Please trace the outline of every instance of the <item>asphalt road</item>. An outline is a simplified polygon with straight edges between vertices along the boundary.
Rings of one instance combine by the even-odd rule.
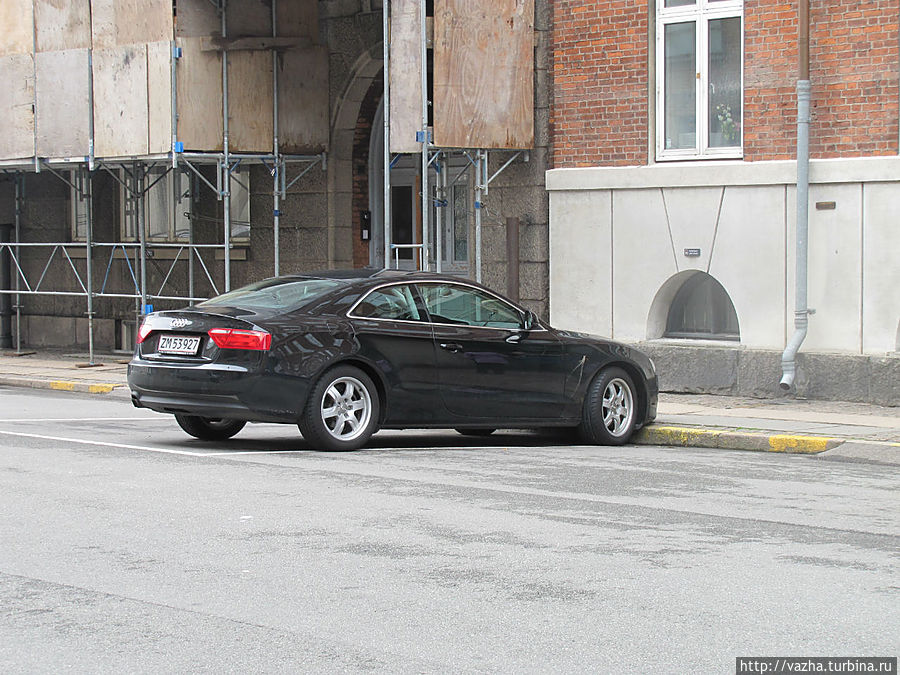
[[[229,443],[207,443],[188,438],[169,417],[134,409],[126,399],[0,388],[0,672],[359,672],[481,672],[734,673],[736,656],[897,656],[900,620],[898,475],[894,467],[819,461],[815,457],[643,447],[559,447],[558,441],[511,433],[473,442],[451,432],[379,433],[370,449],[348,454],[318,452],[307,447],[294,426],[250,425]]]

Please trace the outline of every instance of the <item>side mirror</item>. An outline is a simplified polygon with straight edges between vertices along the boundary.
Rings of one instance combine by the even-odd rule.
[[[527,331],[534,329],[534,327],[538,325],[538,319],[534,312],[530,310],[527,310],[523,318],[523,323],[522,328]]]

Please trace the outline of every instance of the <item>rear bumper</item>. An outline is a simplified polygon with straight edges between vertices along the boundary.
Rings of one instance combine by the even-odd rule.
[[[305,405],[308,383],[300,378],[253,373],[241,367],[206,364],[185,366],[163,364],[135,359],[128,366],[128,382],[134,406],[165,413],[269,422],[296,422]]]

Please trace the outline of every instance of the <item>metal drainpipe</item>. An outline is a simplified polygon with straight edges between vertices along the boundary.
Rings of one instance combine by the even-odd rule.
[[[783,375],[779,386],[784,390],[789,390],[793,386],[796,370],[795,357],[807,334],[809,313],[807,291],[808,267],[808,213],[809,191],[809,135],[810,113],[809,48],[809,0],[801,0],[799,12],[799,59],[800,77],[797,84],[798,104],[797,135],[797,212],[796,235],[796,276],[795,331],[782,356],[782,367]]]

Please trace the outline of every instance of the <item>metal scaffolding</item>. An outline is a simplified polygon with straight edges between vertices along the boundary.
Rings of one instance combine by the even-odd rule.
[[[425,0],[419,1],[419,17],[421,72],[421,129],[415,134],[421,148],[419,169],[421,181],[422,242],[409,244],[392,243],[391,210],[391,182],[390,171],[399,158],[399,154],[392,154],[390,148],[390,73],[391,0],[384,0],[383,8],[384,116],[384,265],[390,268],[392,253],[395,267],[399,267],[399,251],[405,249],[421,250],[421,269],[442,272],[442,220],[441,209],[448,205],[446,197],[448,188],[461,178],[461,173],[448,182],[447,171],[443,170],[451,156],[464,156],[474,173],[473,193],[475,249],[475,280],[482,282],[482,233],[484,198],[488,194],[490,184],[517,159],[530,160],[528,149],[510,149],[511,155],[493,174],[489,174],[489,151],[485,148],[459,148],[439,147],[433,143],[433,134],[429,124],[428,71],[428,18]],[[435,242],[430,241],[430,205],[435,206],[436,230]],[[429,184],[431,177],[435,182],[434,198],[430,196]]]
[[[196,292],[197,267],[214,295],[221,293],[211,270],[210,258],[221,252],[224,267],[221,290],[230,290],[232,248],[231,197],[235,171],[242,165],[263,165],[272,177],[274,274],[280,276],[280,229],[281,203],[290,188],[316,167],[327,168],[327,154],[301,155],[281,153],[279,141],[277,51],[273,50],[273,126],[272,153],[231,153],[229,140],[228,51],[222,50],[222,95],[223,152],[185,152],[177,137],[178,114],[176,61],[181,54],[173,39],[170,45],[172,120],[172,141],[169,153],[116,158],[96,158],[92,115],[89,126],[88,156],[50,159],[36,156],[25,160],[0,160],[0,173],[13,176],[15,195],[14,239],[0,242],[0,257],[7,256],[16,281],[7,288],[0,288],[1,296],[12,296],[16,320],[16,352],[22,352],[22,304],[25,296],[81,297],[85,299],[90,363],[94,364],[95,299],[134,299],[136,319],[151,311],[155,300],[195,302],[209,298]],[[206,185],[223,204],[222,243],[198,243],[194,241],[194,219],[190,217],[187,241],[149,241],[147,235],[147,197],[151,188],[170,174],[179,178],[183,173],[192,176],[196,185]],[[84,206],[84,241],[23,242],[25,174],[49,172],[71,188],[75,199]],[[130,226],[136,240],[96,241],[94,237],[93,185],[95,173],[106,172],[120,185],[130,203]],[[155,259],[155,252],[168,251],[169,265],[157,290],[148,287],[148,264]],[[75,276],[75,290],[49,289],[51,268],[62,266]],[[116,260],[125,265],[128,290],[109,288],[111,271]],[[172,275],[179,263],[187,264],[188,288],[174,289],[171,285]],[[227,0],[210,0],[221,17],[222,38],[229,36],[226,18]],[[36,250],[47,253],[39,275],[29,274],[28,265],[34,262]],[[105,273],[99,289],[95,283],[95,262],[105,262]],[[272,3],[272,35],[277,36],[276,3]],[[200,168],[215,165],[215,183]],[[180,193],[171,206],[177,211],[181,204]],[[163,168],[161,173],[152,177],[149,170]],[[81,267],[75,260],[85,260]]]

